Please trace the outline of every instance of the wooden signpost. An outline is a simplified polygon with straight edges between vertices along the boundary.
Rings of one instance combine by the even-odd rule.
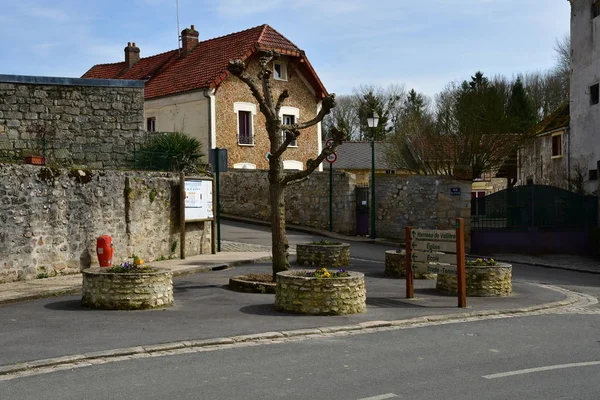
[[[407,226],[405,230],[406,240],[406,298],[414,298],[414,283],[413,276],[415,272],[439,274],[457,274],[458,307],[466,308],[466,283],[464,237],[464,223],[462,218],[456,218],[456,230],[433,230],[415,229]]]

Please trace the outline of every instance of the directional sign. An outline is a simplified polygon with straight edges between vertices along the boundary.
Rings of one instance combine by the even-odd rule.
[[[420,240],[449,241],[456,242],[456,230],[435,230],[415,229],[411,229],[411,240]]]
[[[327,162],[329,162],[331,164],[335,163],[335,162],[337,159],[337,154],[334,152],[326,157]]]
[[[421,251],[435,251],[451,253],[456,253],[456,244],[453,242],[437,242],[427,241],[415,240],[411,242],[412,250]]]
[[[435,253],[427,252],[422,252],[416,251],[411,253],[411,262],[433,262],[440,263],[457,264],[457,256],[454,254]]]
[[[411,265],[412,271],[415,273],[443,274],[452,275],[456,275],[457,271],[457,265],[441,264],[433,264],[421,262],[412,262]]]

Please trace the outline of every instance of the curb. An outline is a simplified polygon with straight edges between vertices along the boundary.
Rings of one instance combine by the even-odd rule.
[[[413,327],[420,327],[437,323],[449,323],[460,320],[466,320],[479,317],[487,317],[494,318],[519,316],[555,308],[565,307],[581,302],[582,294],[547,285],[540,286],[566,294],[568,299],[539,305],[522,308],[503,310],[490,310],[417,317],[403,320],[381,321],[368,321],[351,325],[321,327],[317,328],[299,329],[288,331],[277,331],[200,340],[189,340],[153,345],[147,345],[87,353],[18,363],[0,366],[0,376],[46,368],[98,359],[118,359],[123,356],[146,355],[188,348],[215,348],[219,346],[232,345],[239,343],[259,343],[278,339],[320,336],[326,334],[354,332],[368,333],[382,328],[399,329]]]
[[[269,261],[273,258],[270,256],[251,259],[240,260],[228,263],[215,264],[207,266],[199,266],[173,271],[173,277],[189,275],[200,273],[225,270],[238,266]],[[81,293],[81,284],[71,286],[67,286],[63,289],[51,290],[44,290],[34,294],[20,296],[18,297],[4,299],[0,299],[0,305],[18,303],[18,302],[34,300],[56,296],[65,295],[73,295]],[[0,376],[1,374],[1,366],[0,368]]]

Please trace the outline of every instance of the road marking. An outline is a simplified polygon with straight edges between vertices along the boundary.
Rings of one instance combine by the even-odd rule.
[[[384,394],[376,396],[366,398],[358,399],[359,400],[381,400],[393,398],[398,397],[398,396],[392,393],[387,393],[389,394]]]
[[[571,368],[581,367],[594,366],[600,365],[600,361],[593,361],[591,362],[571,363],[541,367],[524,369],[482,376],[484,378],[489,379],[502,378],[512,376],[552,370]]]

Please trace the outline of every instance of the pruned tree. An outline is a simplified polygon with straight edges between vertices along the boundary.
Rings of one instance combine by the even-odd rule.
[[[287,88],[275,96],[271,83],[272,71],[270,67],[273,61],[279,58],[279,53],[275,51],[265,51],[260,53],[259,62],[260,69],[256,78],[247,73],[245,63],[241,60],[233,60],[228,63],[228,71],[247,85],[259,105],[259,109],[265,118],[265,125],[270,143],[269,168],[268,176],[269,184],[269,200],[271,211],[273,281],[277,273],[289,269],[289,246],[286,234],[285,223],[285,200],[284,196],[287,185],[307,178],[343,141],[346,135],[343,130],[335,129],[330,130],[334,145],[324,148],[315,159],[308,159],[306,169],[291,173],[284,172],[282,156],[290,144],[298,138],[302,130],[318,124],[335,106],[335,94],[330,94],[322,100],[322,107],[316,116],[305,122],[299,122],[289,125],[284,125],[279,117],[279,112],[285,101],[290,95]],[[285,138],[281,133],[285,131]]]

